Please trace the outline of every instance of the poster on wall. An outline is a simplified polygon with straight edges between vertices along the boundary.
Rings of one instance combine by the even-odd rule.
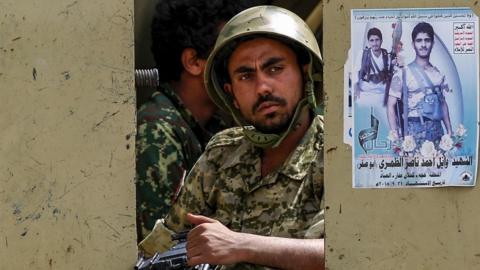
[[[344,92],[343,109],[344,113],[343,140],[345,144],[352,145],[353,128],[352,125],[352,93],[351,70],[351,61],[350,63],[351,55],[351,50],[349,50],[347,60],[344,66]]]
[[[374,9],[351,10],[351,33],[350,88],[352,99],[353,188],[397,188],[420,187],[474,186],[477,174],[479,109],[478,104],[479,75],[478,18],[470,8]]]

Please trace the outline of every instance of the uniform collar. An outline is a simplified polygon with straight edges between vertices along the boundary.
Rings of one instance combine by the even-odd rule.
[[[153,96],[154,100],[157,95],[164,94],[172,103],[177,110],[178,110],[182,117],[193,130],[200,128],[200,124],[196,121],[192,114],[185,106],[170,84],[166,83],[164,83],[159,86],[158,91],[153,94]]]
[[[320,116],[316,116],[299,144],[292,153],[279,170],[271,173],[262,178],[260,176],[260,157],[261,149],[252,145],[249,141],[245,140],[234,152],[230,154],[230,158],[224,162],[220,169],[222,170],[240,165],[249,172],[247,177],[243,179],[248,187],[248,191],[252,191],[261,186],[276,183],[279,173],[291,179],[300,181],[308,174],[311,164],[317,160],[318,152],[322,150],[323,146],[323,121]]]
[[[292,153],[285,163],[280,169],[279,173],[280,173],[292,179],[297,180],[302,180],[309,172],[309,168],[313,162],[315,162],[317,158],[318,152],[322,150],[323,146],[323,121],[321,116],[315,116],[309,128],[302,139],[299,144]]]

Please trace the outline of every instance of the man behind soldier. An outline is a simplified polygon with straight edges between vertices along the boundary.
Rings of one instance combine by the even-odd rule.
[[[140,108],[137,115],[138,129],[136,141],[137,161],[136,165],[137,179],[136,187],[137,195],[137,224],[138,240],[142,239],[153,228],[156,219],[165,215],[174,199],[186,173],[193,165],[203,151],[207,142],[215,132],[220,131],[223,127],[215,113],[216,107],[207,95],[203,81],[203,76],[206,59],[223,24],[235,14],[247,7],[246,1],[238,1],[216,0],[212,1],[184,0],[160,0],[156,7],[156,15],[152,22],[152,48],[162,84],[153,95],[150,101]]]
[[[270,6],[261,6],[245,10],[227,23],[220,34],[214,49],[207,63],[205,78],[209,94],[219,107],[230,112],[241,127],[226,130],[214,136],[187,178],[179,197],[165,220],[159,220],[151,234],[139,245],[148,256],[171,247],[170,236],[173,230],[177,232],[194,225],[188,236],[187,250],[188,264],[195,265],[204,263],[223,265],[221,269],[266,269],[270,267],[286,269],[324,269],[323,212],[323,126],[321,117],[313,113],[316,106],[312,77],[321,72],[321,56],[314,35],[302,20],[287,10]]]

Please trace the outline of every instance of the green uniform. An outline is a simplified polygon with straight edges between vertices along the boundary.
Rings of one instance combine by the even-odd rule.
[[[190,170],[203,151],[204,147],[213,134],[221,128],[217,119],[212,120],[206,128],[202,128],[195,120],[192,115],[184,106],[173,90],[167,83],[160,87],[160,91],[154,93],[151,101],[142,106],[138,111],[137,120],[138,125],[136,141],[136,151],[137,159],[136,163],[137,219],[139,231],[139,239],[148,234],[153,227],[157,219],[167,214],[172,202],[176,197],[177,191],[183,179],[185,173]]]
[[[188,212],[205,215],[217,219],[232,230],[260,235],[294,238],[323,238],[323,125],[321,118],[317,115],[298,146],[279,169],[261,178],[260,149],[252,145],[244,136],[241,128],[232,128],[215,135],[209,143],[204,153],[191,171],[179,196],[165,220],[158,220],[153,232],[139,245],[148,255],[152,255],[157,251],[164,251],[172,245],[170,238],[172,231],[180,231],[190,227],[185,217]],[[268,268],[244,264],[236,264],[221,269],[268,269]]]

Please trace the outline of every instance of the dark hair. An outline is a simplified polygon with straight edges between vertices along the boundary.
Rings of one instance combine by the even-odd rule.
[[[416,37],[419,33],[426,33],[431,39],[433,43],[434,39],[434,32],[433,28],[430,24],[425,22],[420,22],[422,23],[418,23],[414,28],[411,35],[412,37],[412,42],[414,42]]]
[[[371,38],[369,37],[373,35],[379,36],[378,37],[382,40],[383,40],[381,31],[377,28],[374,27],[374,28],[369,29],[367,33],[367,39]]]
[[[189,48],[194,49],[199,57],[206,59],[213,48],[220,29],[221,24],[227,21],[236,14],[251,5],[249,0],[160,0],[156,7],[156,13],[152,21],[151,28],[152,45],[151,48],[160,76],[161,82],[167,82],[172,80],[178,81],[183,68],[180,58],[184,49]]]

